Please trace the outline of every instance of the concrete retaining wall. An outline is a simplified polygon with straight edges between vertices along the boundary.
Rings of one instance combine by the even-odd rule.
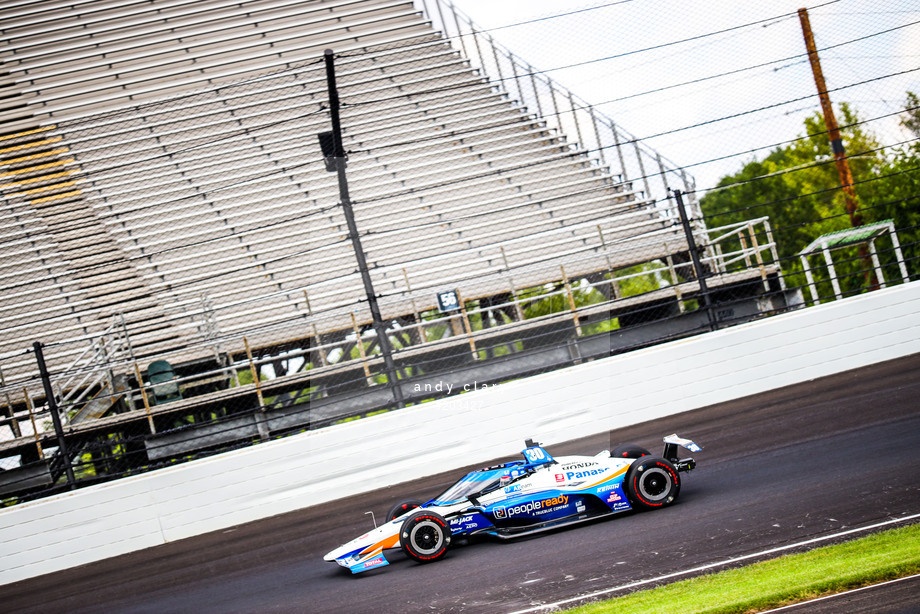
[[[0,585],[337,499],[376,488],[514,453],[528,436],[549,445],[920,352],[920,281],[825,305],[484,389],[470,381],[471,391],[410,408],[291,437],[133,477],[0,510]]]

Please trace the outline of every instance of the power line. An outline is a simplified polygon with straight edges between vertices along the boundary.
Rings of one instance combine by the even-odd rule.
[[[574,105],[571,111],[583,110],[663,91],[710,80],[768,66],[772,64],[806,56],[808,54],[798,54],[788,57],[734,70],[723,72],[692,80],[658,88],[593,104]],[[451,91],[470,87],[472,82],[468,82],[369,100],[363,100],[344,104],[350,107],[384,103],[395,100],[410,99],[415,96]],[[785,102],[764,107],[690,126],[656,134],[641,138],[632,138],[623,144],[628,144],[715,122],[764,110],[785,104],[810,98],[811,95]],[[826,46],[821,50],[828,50],[858,42],[918,24],[920,20],[912,22],[832,45]],[[544,71],[534,71],[496,79],[488,79],[487,85],[532,76],[540,76]],[[867,80],[862,82],[840,87],[830,92],[872,82]],[[914,71],[908,70],[875,79],[909,73]]]
[[[848,212],[844,211],[833,215],[821,216],[816,219],[809,220],[784,226],[771,226],[772,232],[777,233],[789,230],[794,230],[817,225],[821,223],[843,217],[849,217]],[[859,207],[861,211],[869,211],[882,208],[906,203],[920,199],[920,194],[917,194],[894,200],[871,204]],[[757,232],[758,237],[766,236],[766,230],[762,230]],[[902,226],[902,230],[906,229]]]
[[[148,253],[143,256],[130,258],[145,260],[155,256],[170,252],[194,247],[211,242],[227,239],[302,220],[308,217],[321,214],[335,208],[330,206],[302,215],[293,216],[280,221],[255,227],[243,232],[157,251]],[[554,158],[517,166],[513,168],[505,168],[449,182],[444,182],[394,194],[381,196],[365,202],[370,202],[412,193],[416,193],[449,185],[482,178],[514,170],[519,170],[559,160],[558,156]],[[689,168],[729,158],[759,150],[771,148],[820,135],[821,133],[814,134],[776,143],[766,146],[723,156],[682,166],[681,168]],[[241,180],[243,182],[250,182],[280,174],[286,174],[296,169],[311,165],[316,162],[310,162],[290,167],[285,167],[271,172]],[[150,206],[161,206],[169,203],[174,204],[183,200],[192,199],[206,198],[208,194],[230,189],[237,184],[229,184],[201,194],[197,194],[163,203],[158,203]],[[893,113],[850,124],[844,128],[898,114]],[[658,173],[653,173],[642,177],[634,178],[633,181],[654,177]],[[444,135],[439,135],[433,138],[449,138],[457,135],[452,133]],[[290,120],[283,120],[269,125],[276,125]],[[602,149],[598,148],[581,153],[588,153]],[[116,166],[103,169],[109,170],[120,167]],[[254,130],[269,126],[261,126],[253,129]],[[377,148],[371,148],[363,151],[369,151]],[[723,189],[728,186],[724,186],[717,189]],[[312,115],[317,112],[307,114]]]
[[[807,58],[808,53],[801,53],[783,58],[703,77],[653,89],[596,103],[592,106],[598,106],[622,101],[685,86],[699,83],[772,65],[780,62],[784,62],[800,58]],[[885,34],[914,25],[920,24],[920,20],[885,30],[821,48],[819,52],[828,51],[835,48],[863,41],[867,39]]]
[[[170,284],[171,287],[176,288],[196,284],[215,279],[228,274],[238,273],[255,268],[257,269],[267,264],[275,263],[292,258],[301,256],[330,247],[337,244],[341,243],[341,241],[336,241],[324,245],[299,251],[291,254],[287,254],[268,259],[258,262],[198,278]],[[723,212],[706,216],[703,219],[727,215],[731,213],[736,213],[769,206],[817,195],[832,192],[840,189],[840,185],[787,198],[761,203],[731,211]],[[920,166],[912,168],[855,182],[854,185],[866,184],[883,179],[888,178],[915,171],[920,170]],[[823,161],[794,169],[791,172],[824,165],[833,162],[833,160],[828,161]],[[852,155],[862,155],[904,143],[899,143],[857,153]],[[584,220],[586,222],[596,221],[610,217],[609,213]],[[644,232],[627,238],[631,239],[641,237]],[[743,183],[749,183],[765,177],[757,177]],[[668,223],[666,219],[662,217],[661,222],[664,224]],[[550,260],[556,257],[554,255],[543,260]],[[471,275],[470,279],[476,278],[479,275]],[[911,142],[919,139],[913,139],[904,142]],[[326,310],[322,310],[315,313],[322,313]],[[367,234],[382,234],[380,233],[364,233]],[[329,309],[331,310],[338,309],[338,307]],[[640,204],[637,208],[641,208]],[[410,227],[410,229],[418,227]]]
[[[551,15],[514,23],[494,27],[477,31],[481,33],[486,32],[492,32],[537,23],[592,11],[596,10],[629,3],[635,0],[621,0],[604,4]],[[471,25],[472,21],[468,16],[464,15]]]
[[[739,117],[767,110],[800,101],[813,98],[814,94],[807,95],[791,99],[785,101],[751,109],[741,112],[712,119],[646,136],[639,139],[633,139],[633,141],[648,140],[659,137]],[[846,85],[828,89],[827,93],[834,92],[874,82],[893,77],[920,71],[920,67],[880,76]],[[624,144],[632,143],[629,141]]]
[[[772,144],[753,148],[743,151],[716,157],[682,166],[681,168],[690,168],[728,159],[748,154],[767,149],[771,149],[818,137],[827,134],[827,129],[821,131],[808,134],[804,136],[777,142]],[[907,108],[903,110],[839,126],[843,130],[871,122],[880,120],[914,110],[920,109],[918,106]]]
[[[410,195],[417,195],[427,190],[450,186],[524,169],[531,168],[560,160],[559,156],[514,166],[498,168],[466,177],[436,183],[382,195],[368,200],[358,199],[358,203],[362,204]],[[821,131],[814,134],[776,143],[766,146],[715,158],[680,167],[685,168],[692,166],[697,166],[724,159],[728,157],[734,157],[762,149],[770,148],[799,141],[823,134]],[[606,149],[610,149],[618,145],[611,145],[591,149],[587,149],[569,153],[566,157],[576,157]],[[888,114],[883,116],[849,124],[843,127],[848,128],[860,124],[884,118],[893,115]],[[650,173],[639,177],[633,177],[631,181],[635,181],[655,177],[659,173]],[[619,143],[620,146],[638,141],[640,139]],[[674,131],[684,130],[688,128],[681,128]],[[710,123],[720,120],[712,120]]]
[[[760,208],[789,202],[809,197],[836,191],[842,189],[841,186],[837,185],[830,188],[826,188],[807,193],[784,198],[748,206],[736,209],[702,216],[704,221],[711,218],[749,211]],[[918,166],[882,175],[877,175],[868,179],[854,181],[853,186],[865,184],[880,180],[898,176],[920,170],[920,166]],[[764,179],[766,177],[763,176],[756,178],[731,184],[722,188],[725,189]],[[832,163],[833,160],[817,163],[811,166],[817,166]],[[802,170],[809,167],[801,167],[795,170]]]
[[[141,256],[129,257],[125,260],[148,260],[154,257],[168,253],[201,246],[206,244],[240,237],[247,234],[252,234],[276,227],[283,226],[325,213],[338,208],[338,203],[308,213],[291,216],[279,221],[261,225],[231,234],[177,246],[153,252],[148,252]],[[382,196],[367,200],[356,200],[360,204],[382,200],[408,194],[419,194],[428,190],[504,173],[514,170],[518,170],[559,160],[558,156],[552,159],[515,167],[514,169],[508,168],[499,169],[458,180],[428,186],[400,193]],[[768,149],[816,137],[824,133],[819,132],[814,134],[783,141],[766,146],[698,162],[686,166],[687,168],[706,164],[728,158],[734,157],[762,149]],[[477,216],[464,216],[460,218],[410,226],[400,230],[416,229],[452,221],[460,221],[464,219],[472,219]],[[878,120],[893,115],[889,114],[841,126],[842,130],[856,125]],[[873,150],[857,153],[852,155],[862,155],[915,140],[911,140],[886,146]],[[741,183],[724,186],[713,188],[707,191],[715,191],[742,184]],[[801,168],[810,168],[830,163],[829,161],[824,161]],[[380,234],[394,231],[369,231],[363,234],[369,235]],[[645,205],[639,205],[625,209],[621,212],[626,212],[640,208]],[[633,181],[654,177],[658,173],[654,173],[645,177],[634,178]],[[93,265],[77,269],[81,271],[94,269]],[[748,183],[766,177],[757,177],[742,183]],[[602,191],[610,188],[604,187],[589,191]],[[540,200],[554,200],[562,197],[554,197]],[[725,215],[732,212],[723,212],[715,215]],[[755,208],[762,205],[755,205],[748,208]],[[200,197],[200,194],[193,197]],[[528,201],[528,205],[533,203]],[[170,201],[174,203],[179,201]]]
[[[459,33],[455,35],[447,35],[447,23],[442,24],[444,32],[441,38],[445,41],[460,40],[466,36],[484,34],[530,24],[547,21],[577,14],[629,3],[635,0],[621,0],[594,6],[536,18],[489,28],[477,28],[470,17],[451,3],[447,5],[457,14],[461,15],[472,30],[468,33]],[[348,52],[341,54],[336,54],[336,58],[352,58],[366,55],[365,51],[358,52]],[[436,4],[440,0],[435,0]]]
[[[690,168],[728,159],[766,149],[771,149],[790,144],[819,137],[825,134],[827,130],[755,148],[685,165],[681,169]],[[376,231],[366,231],[365,235],[377,235],[405,230],[422,228],[460,221],[477,216],[471,215],[448,219],[443,219],[433,222],[390,230]],[[902,145],[918,139],[910,139],[908,140],[853,154],[849,157],[854,157],[874,153],[881,150]],[[896,112],[840,126],[842,130],[900,114]],[[523,203],[512,208],[531,205],[535,202],[544,202],[550,200],[556,200],[572,196],[572,194],[565,195]],[[574,194],[583,194],[603,191],[610,188],[602,187],[582,191]],[[631,180],[636,181],[656,177],[658,172],[640,177],[636,177]],[[621,210],[624,212],[640,208],[634,207]],[[919,109],[920,107],[910,107],[904,111]],[[801,168],[812,168],[815,164],[810,164]],[[820,165],[826,164],[831,161],[820,161]],[[480,175],[476,178],[483,178],[493,173],[485,175]],[[714,188],[709,191],[719,190],[724,188]]]
[[[546,69],[539,72],[545,73],[568,68],[576,67],[628,56],[681,44],[730,32],[749,27],[788,18],[795,17],[797,13],[791,12],[722,29],[677,40],[628,51],[600,58],[593,59],[558,67]],[[834,4],[841,0],[831,0],[808,8],[810,10]],[[510,27],[530,22],[521,22],[521,24],[513,24],[502,28]],[[533,21],[540,21],[556,17],[552,16]],[[489,30],[480,30],[481,33]]]
[[[577,105],[573,107],[572,111],[583,110],[677,88],[748,71],[797,58],[807,57],[807,52],[738,69],[715,74],[704,77],[645,91],[592,104]],[[459,87],[467,87],[469,83],[458,86],[453,86],[428,90],[369,101],[363,101],[352,103],[346,103],[349,107],[406,98],[424,93],[436,93]],[[822,48],[820,51],[825,51],[871,38],[914,25],[920,24],[920,20]],[[434,140],[440,137],[435,136],[424,139],[377,146],[372,148],[353,150],[353,152],[365,152],[390,147],[402,146],[430,139]],[[517,77],[538,76],[539,72],[517,75]],[[516,77],[505,77],[505,78],[489,81],[507,81]],[[452,135],[463,134],[463,131],[451,131]]]

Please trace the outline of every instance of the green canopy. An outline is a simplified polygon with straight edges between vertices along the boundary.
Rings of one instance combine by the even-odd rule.
[[[814,253],[826,249],[836,249],[856,244],[868,242],[891,230],[893,221],[889,219],[877,223],[826,233],[813,240],[809,245],[799,252],[799,255]]]

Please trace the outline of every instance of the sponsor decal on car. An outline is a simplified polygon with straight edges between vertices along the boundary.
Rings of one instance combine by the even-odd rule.
[[[555,479],[557,483],[561,483],[565,481],[565,475],[563,474],[555,474]]]
[[[450,524],[452,532],[467,531],[472,531],[491,524],[490,522],[477,513],[475,514],[467,514],[450,519]]]
[[[520,492],[522,489],[521,485],[517,484],[506,487],[504,490],[505,493],[509,493]]]
[[[566,471],[582,469],[595,466],[599,464],[598,462],[594,461],[587,462],[572,463],[564,465],[561,468],[562,471]]]
[[[549,510],[549,508],[562,507],[568,505],[569,495],[558,495],[556,497],[528,502],[513,506],[505,507],[495,507],[494,514],[496,518],[509,518],[522,515],[538,514]]]
[[[608,471],[608,467],[601,467],[594,469],[589,469],[582,471],[569,471],[565,473],[567,480],[573,480],[593,476],[600,475]]]
[[[608,497],[606,502],[611,503],[623,500],[622,499],[622,497],[615,491],[610,493],[609,497]]]

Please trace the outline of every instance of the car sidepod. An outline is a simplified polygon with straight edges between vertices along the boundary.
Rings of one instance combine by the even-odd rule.
[[[495,527],[490,519],[478,510],[473,510],[454,516],[449,519],[452,535],[457,536],[471,535],[477,533],[486,531]]]
[[[623,480],[631,461],[617,459],[610,461],[582,461],[549,467],[544,475],[534,476],[532,484],[523,484],[519,490],[506,493],[500,500],[491,503],[484,508],[485,515],[491,519],[499,530],[519,532],[528,528],[537,528],[564,524],[632,509],[623,489]]]
[[[563,479],[567,490],[571,492],[584,495],[588,500],[595,500],[604,506],[599,509],[598,515],[608,512],[614,513],[631,510],[631,506],[624,492],[624,479],[634,459],[612,459],[585,461],[562,464],[556,474],[556,480]]]
[[[609,507],[612,512],[620,512],[632,509],[625,495],[624,488],[624,480],[629,468],[630,463],[617,460],[611,469],[611,475],[607,478],[589,487],[594,494]]]
[[[622,478],[620,480],[599,486],[595,489],[595,496],[608,506],[611,512],[621,512],[630,510],[631,506],[627,498],[623,489],[623,481]]]

